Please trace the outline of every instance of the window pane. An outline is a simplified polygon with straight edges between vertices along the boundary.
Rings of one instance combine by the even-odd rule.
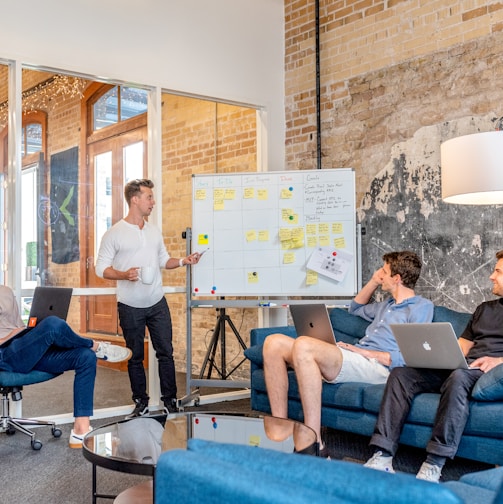
[[[26,125],[26,153],[29,154],[42,151],[42,125],[34,123]]]
[[[116,86],[106,93],[94,104],[93,111],[93,127],[95,131],[118,122],[118,87]]]
[[[111,227],[112,223],[112,152],[108,151],[95,157],[95,245],[94,256],[97,257],[99,246],[104,233]]]
[[[124,177],[124,182],[125,184],[131,180],[143,178],[143,142],[136,142],[138,143],[130,144],[123,149]],[[124,215],[126,215],[128,211],[127,203],[124,199]]]
[[[34,288],[37,282],[37,278],[35,274],[37,271],[37,226],[38,221],[36,205],[38,201],[37,180],[37,166],[33,166],[22,171],[22,213],[21,236],[21,262],[23,275],[22,278],[22,288]]]
[[[121,87],[121,120],[125,120],[130,118],[147,112],[147,91],[145,90],[127,87]]]

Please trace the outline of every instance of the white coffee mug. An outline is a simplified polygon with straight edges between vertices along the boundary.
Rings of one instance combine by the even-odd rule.
[[[153,283],[155,271],[153,266],[146,266],[139,268],[139,277],[140,281],[144,284],[148,284],[149,285]]]

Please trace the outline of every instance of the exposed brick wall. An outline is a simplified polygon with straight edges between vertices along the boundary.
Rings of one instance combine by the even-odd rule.
[[[192,175],[232,172],[256,171],[257,166],[256,151],[256,114],[255,110],[186,97],[164,94],[163,99],[163,146],[162,150],[163,176],[163,232],[167,249],[172,256],[179,257],[186,255],[186,242],[181,239],[181,233],[192,224]],[[211,334],[216,323],[216,312],[212,309],[193,309],[192,340],[193,350],[192,354],[193,370],[198,375],[211,338]],[[184,367],[186,363],[186,324],[185,295],[173,295],[168,298],[173,319],[175,356],[177,365]],[[249,330],[257,325],[257,311],[232,309],[228,313],[244,339],[248,340]],[[185,269],[164,272],[167,285],[185,286]],[[226,339],[229,370],[233,367],[230,363],[232,356],[239,354],[238,344],[228,327],[229,335]],[[235,372],[237,376],[247,376],[247,365]]]
[[[320,4],[322,160],[323,167],[352,167],[356,169],[358,203],[373,177],[382,168],[389,157],[392,145],[411,137],[418,128],[471,114],[501,113],[502,93],[500,89],[503,2],[388,1],[355,1],[335,2],[322,0]],[[285,22],[286,157],[288,169],[316,168],[315,45],[314,2],[286,0],[285,5]]]

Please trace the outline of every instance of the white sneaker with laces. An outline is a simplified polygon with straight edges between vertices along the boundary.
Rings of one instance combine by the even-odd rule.
[[[76,434],[72,428],[69,440],[69,447],[75,449],[77,449],[82,448],[83,440],[83,439],[87,433],[83,434]],[[90,427],[88,432],[92,431],[92,427]]]
[[[438,483],[440,479],[442,468],[436,465],[424,462],[421,466],[416,476],[417,479],[419,479],[435,483]]]
[[[391,473],[395,473],[392,465],[392,461],[393,457],[391,456],[383,456],[382,451],[378,451],[363,465],[366,467],[385,472]]]
[[[127,360],[131,357],[132,353],[130,349],[116,345],[114,345],[108,342],[100,342],[97,350],[96,355],[98,359],[102,359],[107,361],[113,363],[119,362]]]

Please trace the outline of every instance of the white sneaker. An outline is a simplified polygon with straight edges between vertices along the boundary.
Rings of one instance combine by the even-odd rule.
[[[97,350],[96,355],[98,359],[102,359],[112,363],[119,362],[127,360],[131,357],[132,353],[130,349],[116,345],[114,345],[108,342],[100,342]]]
[[[436,465],[424,462],[421,466],[416,476],[417,479],[419,479],[431,482],[438,483],[440,479],[442,468]]]
[[[390,473],[395,473],[392,465],[392,461],[393,457],[391,456],[383,456],[381,451],[377,451],[364,465],[366,467]]]
[[[83,440],[83,439],[87,433],[83,434],[76,434],[72,428],[69,440],[69,447],[73,449],[77,449],[82,448]],[[88,432],[92,431],[92,427],[90,427]]]

